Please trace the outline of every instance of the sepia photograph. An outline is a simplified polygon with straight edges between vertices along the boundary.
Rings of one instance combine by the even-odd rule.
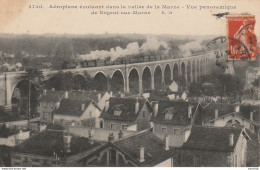
[[[207,0],[76,0],[0,0],[0,167],[5,168],[68,167],[191,167],[241,167],[258,170],[260,163],[260,87],[259,83],[260,73],[259,63],[260,13],[258,0]]]

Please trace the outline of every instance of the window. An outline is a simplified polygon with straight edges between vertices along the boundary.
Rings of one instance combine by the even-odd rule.
[[[146,117],[146,113],[147,112],[143,111],[143,115],[142,113],[144,120]]]
[[[167,112],[165,115],[165,120],[171,120],[173,116],[173,113],[169,112],[171,113]]]
[[[194,158],[194,167],[200,167],[200,155],[195,155]]]
[[[161,128],[162,134],[166,134],[167,132],[167,128],[165,127],[163,127]]]
[[[90,110],[89,115],[91,118],[92,116],[92,112]]]
[[[116,129],[116,125],[112,123],[110,125],[110,129]]]
[[[122,125],[122,130],[127,130],[128,125],[127,127],[127,125]]]
[[[122,106],[115,106],[114,111],[114,116],[120,116],[122,112],[122,109],[120,107]]]
[[[175,128],[174,131],[173,129],[174,135],[180,135],[180,129],[178,128]]]

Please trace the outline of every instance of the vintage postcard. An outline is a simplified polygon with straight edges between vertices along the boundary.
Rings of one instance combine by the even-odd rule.
[[[0,167],[25,169],[31,167],[209,167],[249,167],[256,170],[259,166],[260,124],[260,102],[259,77],[260,1],[255,0],[81,0],[0,0]]]

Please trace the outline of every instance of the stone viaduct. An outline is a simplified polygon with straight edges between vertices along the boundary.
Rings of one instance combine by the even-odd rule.
[[[124,92],[130,92],[129,84],[131,84],[131,77],[134,72],[137,80],[138,79],[137,85],[139,89],[139,92],[143,91],[143,84],[146,78],[150,76],[150,89],[156,89],[155,83],[159,83],[164,84],[166,80],[171,81],[176,79],[177,75],[181,76],[185,79],[187,83],[197,82],[200,75],[207,75],[209,68],[209,62],[211,62],[210,58],[214,58],[214,55],[211,51],[206,53],[200,54],[189,57],[184,58],[163,60],[150,62],[146,62],[117,65],[113,65],[96,67],[92,67],[71,69],[62,70],[64,72],[71,72],[75,75],[80,75],[84,76],[85,70],[90,76],[94,77],[101,74],[112,79],[115,74],[121,75],[124,86]],[[17,84],[25,79],[25,72],[8,72],[0,74],[0,106],[7,106],[12,104],[11,100],[14,89],[16,88]],[[60,71],[60,70],[43,70],[43,74],[46,80],[50,78]],[[157,75],[158,79],[154,76]],[[144,77],[144,72],[146,74]]]

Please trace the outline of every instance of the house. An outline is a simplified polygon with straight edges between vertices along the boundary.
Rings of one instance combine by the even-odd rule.
[[[251,140],[243,128],[229,127],[220,127],[198,126],[192,126],[192,128],[186,130],[185,141],[182,147],[181,152],[181,166],[184,167],[237,167],[246,166],[247,156],[247,140]]]
[[[70,125],[75,126],[81,126],[96,127],[100,127],[100,122],[98,117],[100,116],[101,111],[100,109],[93,100],[87,99],[77,99],[79,100],[68,98],[68,93],[66,93],[64,98],[58,104],[57,108],[53,112],[54,117],[53,118],[55,124],[58,124],[64,127],[66,127]]]
[[[221,127],[235,125],[242,126],[249,130],[253,132],[258,132],[259,130],[259,113],[259,106],[241,105],[233,104],[222,104],[210,103],[203,108],[202,116],[201,117],[201,121],[197,120],[196,122],[200,122],[196,125],[201,125],[216,126]]]
[[[109,135],[107,144],[88,156],[83,163],[83,166],[104,167],[148,167],[171,167],[177,165],[177,159],[176,159],[178,151],[175,149],[169,147],[168,139],[167,135],[163,141],[161,140],[149,130],[145,130],[139,132],[136,134],[124,137],[124,134],[120,139],[114,140],[114,135]]]
[[[73,90],[69,92],[68,97],[72,99],[90,99],[94,101],[101,110],[103,110],[105,106],[105,102],[112,96],[113,96],[113,94],[112,92],[108,93],[109,92],[92,91],[83,91],[77,90],[79,91]]]
[[[152,108],[150,104],[147,99],[139,98],[127,98],[111,97],[106,103],[106,105],[100,117],[102,119],[103,119],[104,124],[104,128],[118,130],[122,130],[126,129],[131,130],[138,130],[138,131],[149,128],[150,126],[149,124],[150,118],[152,114]]]
[[[51,122],[53,118],[52,112],[63,97],[64,97],[65,93],[64,91],[45,90],[44,90],[42,95],[39,97],[38,102],[37,112],[40,114],[40,120],[43,122]]]
[[[253,84],[252,84],[258,77],[259,79],[260,74],[260,70],[259,67],[248,67],[246,70],[246,80],[245,89],[249,89],[253,87]]]
[[[164,135],[168,134],[169,138],[170,146],[177,147],[178,147],[182,146],[184,139],[184,131],[185,129],[193,124],[193,119],[197,113],[201,111],[201,108],[199,104],[195,103],[190,103],[183,101],[175,101],[159,100],[158,102],[154,102],[152,103],[153,107],[153,115],[150,120],[152,123],[153,131],[159,138],[163,139]]]
[[[246,131],[251,140],[250,139],[247,143],[247,161],[246,166],[249,167],[259,167],[260,165],[259,148],[260,150],[260,137],[259,133],[254,133],[249,130],[246,129]]]
[[[74,90],[70,91],[57,91],[53,90],[44,90],[43,93],[38,100],[38,112],[40,113],[40,117],[42,122],[52,122],[53,120],[53,115],[51,114],[53,111],[64,97],[66,96],[71,99],[78,100],[84,100],[86,99],[93,100],[102,111],[105,105],[105,101],[109,99],[112,94],[112,93],[103,92],[91,91],[78,91]]]
[[[86,156],[90,153],[96,150],[102,143],[94,141],[90,138],[81,137],[73,135],[67,133],[62,131],[58,131],[46,130],[22,143],[13,148],[11,155],[11,167],[50,167],[67,166],[67,164],[71,164],[74,162],[76,162],[84,156]]]

